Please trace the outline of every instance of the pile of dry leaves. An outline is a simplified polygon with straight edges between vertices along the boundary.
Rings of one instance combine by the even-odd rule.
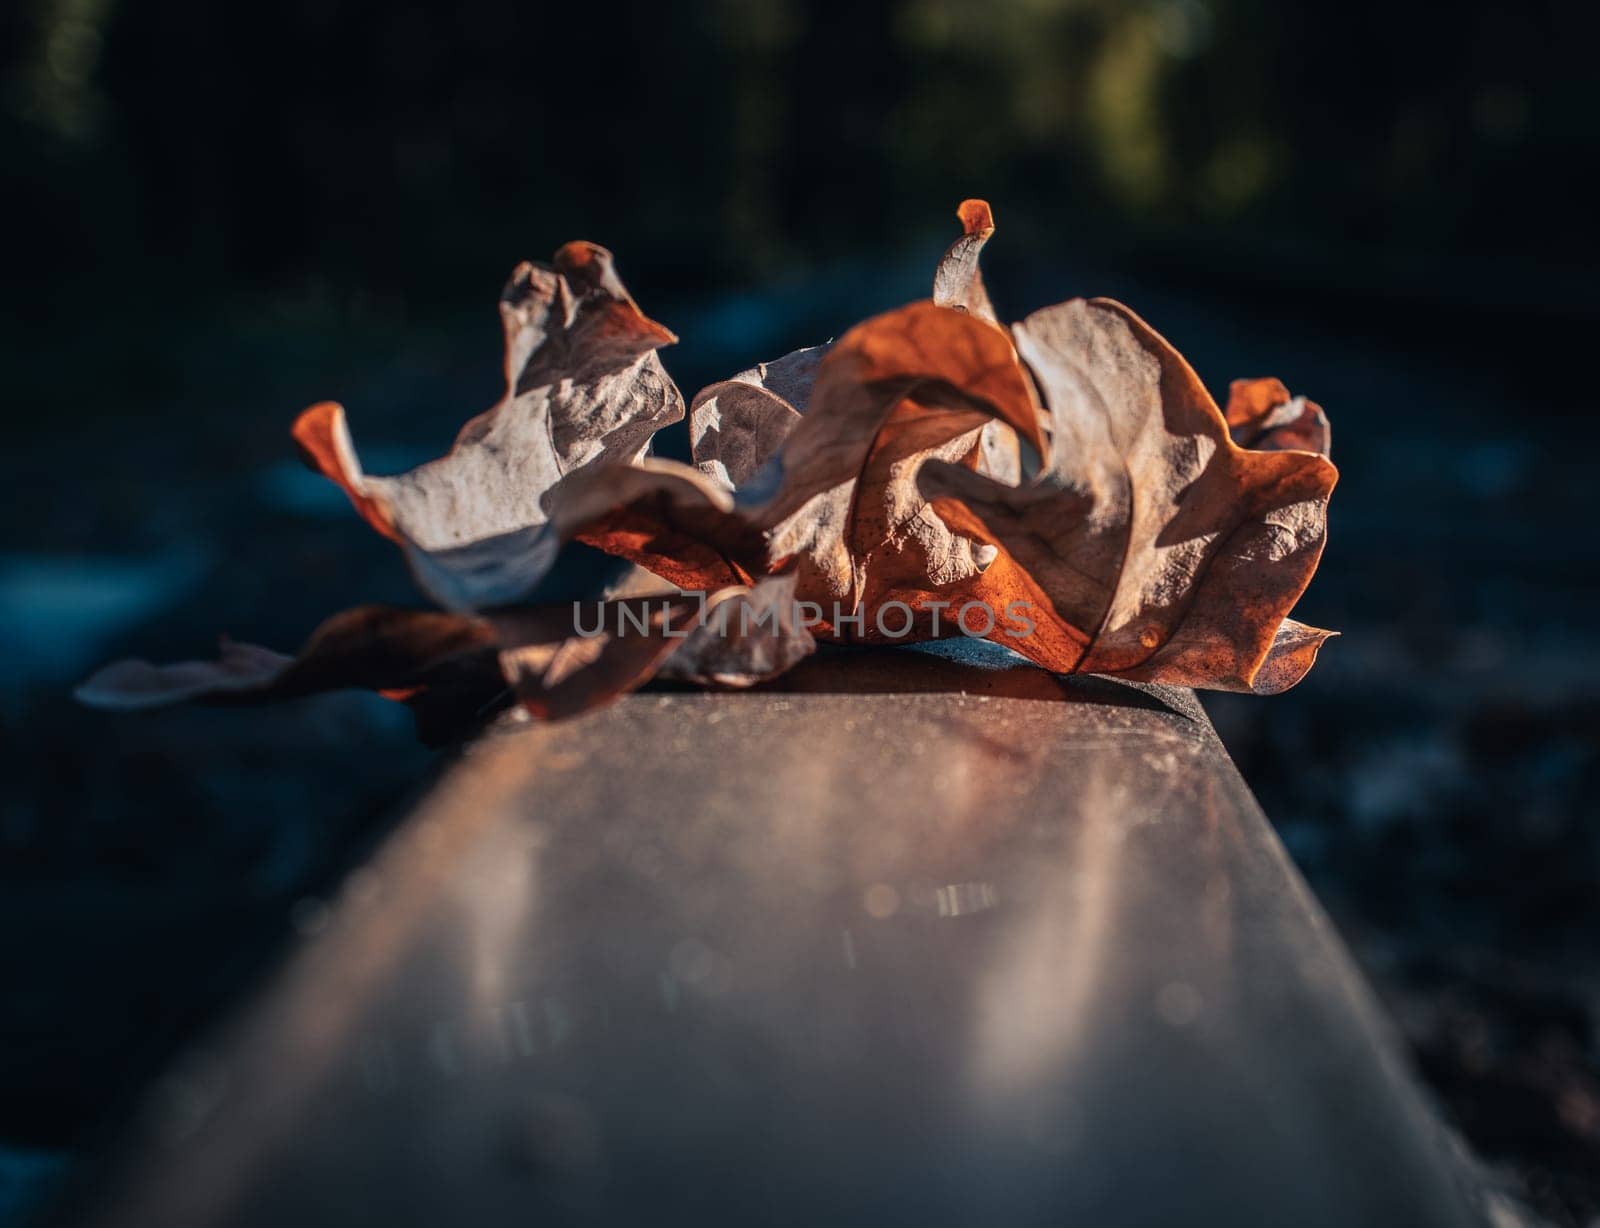
[[[369,605],[332,616],[295,657],[224,640],[219,660],[159,667],[128,660],[103,669],[77,691],[91,705],[132,709],[186,700],[261,700],[345,687],[371,688],[414,706],[425,736],[446,736],[513,695],[537,718],[579,713],[659,676],[738,687],[781,673],[823,643],[909,643],[965,633],[997,641],[1046,669],[1272,694],[1299,681],[1329,634],[1286,618],[1314,572],[1326,538],[1326,505],[1335,480],[1324,413],[1271,378],[1235,381],[1224,414],[1180,354],[1129,309],[1108,299],[1071,299],[1005,328],[991,306],[977,264],[994,224],[984,201],[961,205],[963,232],[937,266],[931,298],[867,320],[836,340],[759,366],[702,390],[688,407],[694,466],[650,456],[652,433],[685,417],[684,401],[656,353],[675,336],[643,314],[623,287],[605,248],[570,242],[546,265],[519,265],[501,297],[507,391],[495,407],[466,423],[448,455],[395,477],[366,475],[336,403],[306,409],[292,431],[306,462],[342,487],[366,523],[395,543],[436,612]],[[626,580],[601,593],[563,586],[562,555],[576,542],[632,563]]]

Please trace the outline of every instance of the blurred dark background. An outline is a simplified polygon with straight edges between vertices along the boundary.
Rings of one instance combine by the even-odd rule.
[[[989,285],[1005,316],[1084,292],[1122,296],[1175,342],[1218,393],[1235,376],[1275,374],[1329,408],[1341,472],[1326,563],[1299,613],[1345,633],[1302,687],[1278,700],[1207,699],[1231,751],[1392,1010],[1446,1115],[1513,1192],[1558,1224],[1600,1217],[1600,644],[1596,640],[1595,397],[1581,367],[1595,323],[1598,8],[1585,0],[1053,0],[537,4],[20,0],[0,12],[0,160],[6,227],[0,622],[6,665],[0,687],[0,1222],[22,1215],[122,1111],[132,1090],[297,934],[316,931],[325,893],[438,763],[413,743],[406,716],[370,696],[337,696],[271,709],[115,719],[74,709],[69,685],[107,656],[203,654],[219,630],[289,649],[326,613],[359,600],[411,598],[393,554],[292,458],[285,429],[308,402],[343,400],[375,470],[435,455],[499,387],[497,291],[510,266],[579,236],[608,244],[640,304],[684,339],[663,357],[686,390],[924,293],[964,195],[994,203]]]

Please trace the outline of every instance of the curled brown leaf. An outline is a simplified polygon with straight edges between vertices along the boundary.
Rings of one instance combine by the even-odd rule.
[[[340,689],[371,690],[411,706],[425,740],[434,741],[459,731],[466,720],[483,715],[506,689],[493,660],[494,634],[488,623],[461,615],[374,605],[352,608],[326,619],[294,656],[223,638],[217,659],[158,666],[142,660],[123,660],[102,668],[74,691],[78,701],[107,710],[143,710],[186,702],[245,703],[294,698]]]
[[[1232,382],[1225,415],[1232,438],[1242,447],[1266,450],[1305,450],[1328,456],[1331,451],[1331,429],[1326,415],[1320,406],[1301,397],[1293,397],[1282,382],[1274,378],[1236,380]]]
[[[1337,474],[1327,459],[1311,453],[1253,451],[1234,444],[1220,411],[1177,351],[1129,309],[1109,300],[1076,300],[1035,313],[1015,329],[1019,350],[1035,375],[1054,424],[1051,458],[1039,482],[1012,488],[946,465],[929,471],[923,484],[950,520],[987,531],[1047,598],[1043,614],[1077,650],[1033,639],[1011,645],[1050,669],[1101,673],[1225,689],[1249,690],[1269,660],[1274,688],[1311,664],[1303,636],[1280,646],[1277,632],[1314,572],[1326,538],[1326,504]]]

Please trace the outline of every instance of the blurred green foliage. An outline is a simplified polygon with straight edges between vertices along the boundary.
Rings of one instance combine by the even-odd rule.
[[[479,312],[511,264],[581,235],[615,247],[634,291],[655,301],[791,280],[838,261],[890,261],[945,237],[954,203],[969,193],[994,200],[1010,253],[1119,266],[1150,256],[1288,286],[1328,279],[1364,294],[1586,305],[1597,248],[1585,187],[1595,150],[1590,61],[1600,8],[1578,0],[1465,0],[1446,10],[1419,0],[867,0],[849,3],[749,0],[536,4],[518,0],[293,0],[271,5],[222,5],[203,0],[20,0],[0,18],[0,183],[10,207],[5,358],[25,404],[92,400],[163,400],[179,375],[161,354],[220,329],[231,334],[292,320],[297,333],[385,335],[401,325]]]

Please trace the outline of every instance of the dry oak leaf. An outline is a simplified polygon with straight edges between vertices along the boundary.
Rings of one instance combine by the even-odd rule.
[[[1232,382],[1225,415],[1231,436],[1241,447],[1268,450],[1304,450],[1331,455],[1331,431],[1328,418],[1320,406],[1301,397],[1292,397],[1284,384],[1275,378],[1236,380]]]
[[[916,558],[927,587],[977,573],[983,565],[966,539],[952,535],[906,478],[918,458],[949,447],[970,454],[985,423],[998,417],[1043,452],[1035,404],[1022,368],[1004,332],[968,313],[925,301],[888,312],[853,328],[841,337],[819,367],[808,411],[794,427],[771,464],[780,472],[776,495],[750,514],[767,534],[774,570],[797,566],[800,598],[852,611],[900,585],[907,555]]]
[[[649,457],[632,464],[596,466],[565,481],[559,508],[550,527],[556,537],[573,540],[630,562],[679,587],[700,593],[753,584],[767,572],[767,544],[758,526],[736,506],[733,494],[704,472],[671,460]]]
[[[401,544],[423,591],[447,609],[470,610],[517,601],[550,569],[562,537],[550,523],[558,518],[567,479],[595,466],[641,459],[655,430],[684,417],[683,400],[654,351],[677,340],[667,329],[644,316],[622,285],[607,249],[575,241],[556,251],[552,268],[524,262],[514,272],[499,301],[505,340],[505,392],[498,405],[465,424],[449,454],[391,478],[367,475],[360,466],[340,405],[325,401],[303,412],[292,431],[307,463],[342,487],[370,526]]]
[[[958,307],[992,323],[1000,323],[981,276],[980,261],[981,253],[996,229],[988,202],[978,199],[967,199],[958,207],[957,215],[964,232],[948,249],[936,268],[932,298],[938,305]]]
[[[539,720],[562,719],[607,703],[658,675],[701,684],[746,687],[781,673],[814,651],[815,643],[806,626],[796,619],[792,578],[774,578],[751,587],[730,586],[709,594],[692,594],[498,610],[486,615],[501,646],[500,665],[523,708]]]
[[[218,659],[157,666],[141,660],[125,660],[104,667],[75,690],[76,699],[90,706],[115,710],[143,710],[182,702],[251,703],[299,697],[345,688],[373,690],[410,706],[424,741],[439,740],[490,709],[507,690],[496,666],[494,633],[488,624],[463,615],[374,605],[353,608],[330,617],[315,630],[295,657],[223,638]]]
[[[992,541],[1013,567],[989,569],[979,595],[991,602],[1018,596],[1038,604],[1046,633],[1007,641],[1018,652],[1057,672],[1086,672],[1208,688],[1276,693],[1299,681],[1330,634],[1286,619],[1317,566],[1325,542],[1327,501],[1338,474],[1326,457],[1312,451],[1258,451],[1235,444],[1222,413],[1178,352],[1126,306],[1100,299],[1071,301],[1039,311],[1013,329],[1020,354],[1033,373],[1052,419],[1052,446],[1044,474],[1024,486],[1005,486],[951,465],[928,466],[921,481],[940,514],[957,530]]]
[[[695,396],[688,413],[692,452],[697,468],[728,488],[743,488],[758,475],[808,408],[819,365],[831,348],[831,342],[798,350],[780,359],[765,363],[708,386]]]

